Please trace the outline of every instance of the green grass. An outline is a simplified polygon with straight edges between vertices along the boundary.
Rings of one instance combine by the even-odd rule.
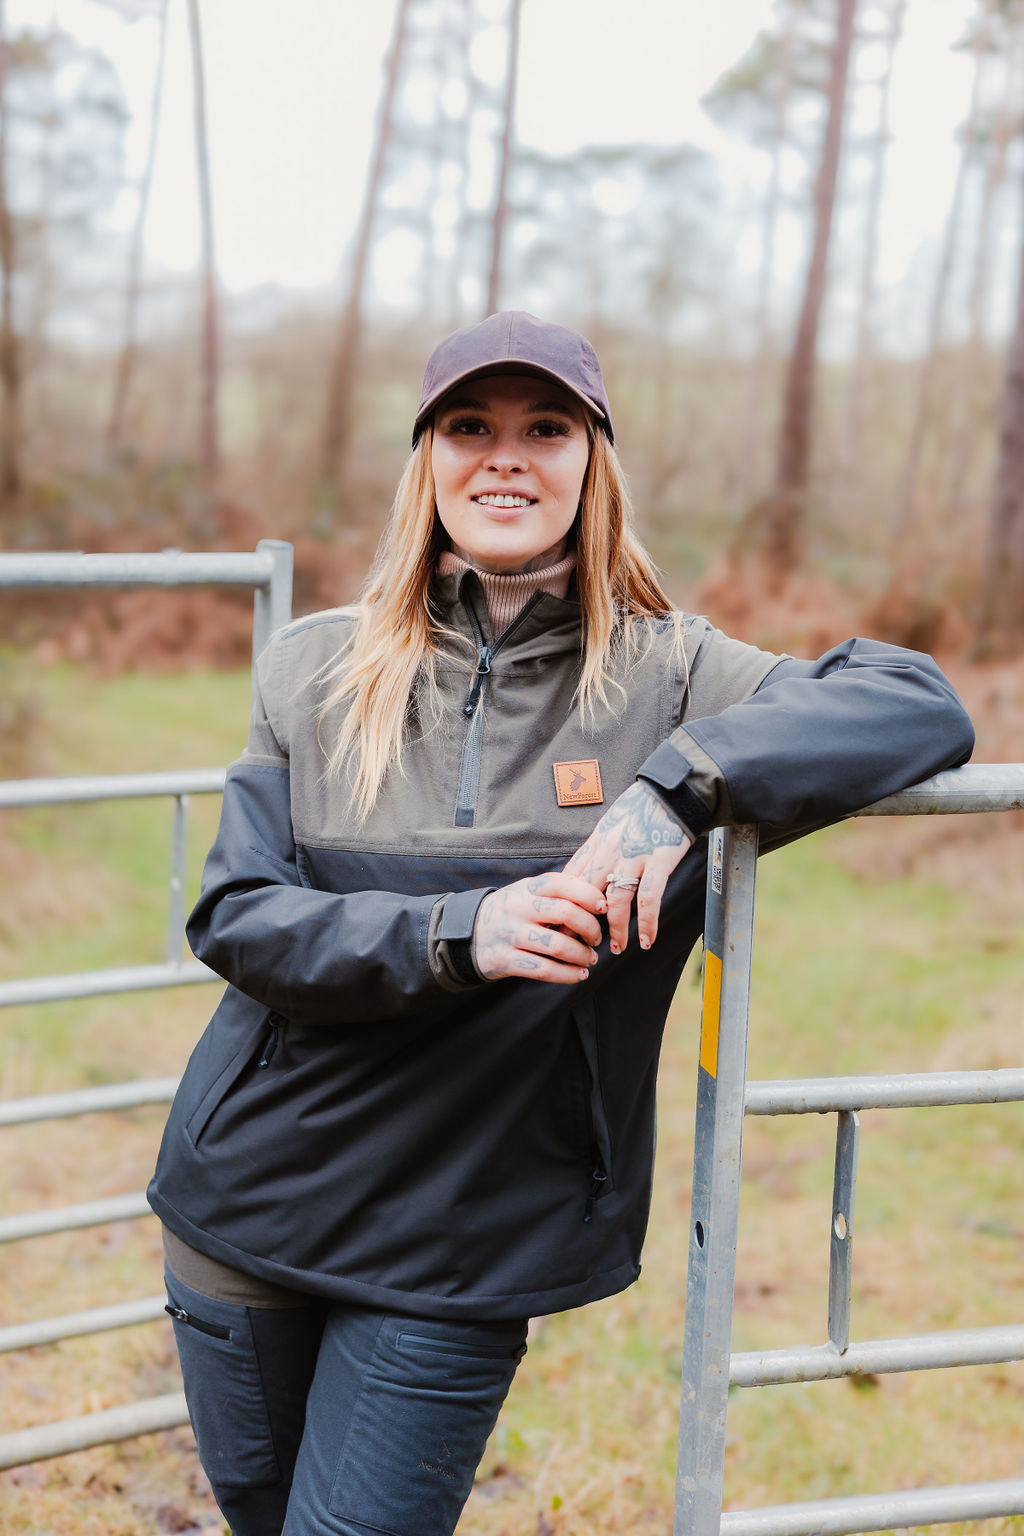
[[[1024,946],[1020,912],[1000,905],[998,877],[990,901],[934,881],[861,879],[842,860],[864,829],[850,823],[771,856],[760,867],[749,1075],[769,1077],[1018,1065],[1024,1052]],[[618,1298],[547,1320],[511,1393],[460,1530],[468,1536],[598,1536],[669,1528],[678,1407],[699,996],[692,962],[674,1005],[663,1062],[657,1186],[642,1280]],[[853,1337],[1020,1321],[1024,1223],[1020,1191],[1024,1122],[1020,1105],[863,1114],[854,1249]],[[732,1393],[725,1494],[736,1507],[926,1483],[1020,1476],[1024,1418],[1022,1367],[999,1366],[883,1379],[858,1389],[846,1381]],[[17,867],[17,890],[0,919],[0,964],[9,976],[163,959],[170,809],[167,801],[1,813],[0,843]],[[834,1116],[747,1121],[734,1342],[741,1349],[824,1342]],[[128,676],[103,682],[65,666],[16,678],[35,702],[34,772],[99,772],[226,764],[245,740],[248,675]],[[0,1035],[0,1084],[7,1095],[178,1071],[217,994],[209,987],[7,1010]],[[4,1530],[86,1536],[93,1531],[156,1536],[167,1501],[197,1522],[214,1520],[186,1435],[174,1434],[86,1453],[0,1480]],[[137,1329],[0,1361],[5,1429],[175,1388],[175,1369],[165,1329]],[[8,1252],[0,1319],[6,1322],[155,1290],[159,1278],[154,1222],[26,1242]],[[6,1132],[15,1210],[141,1187],[153,1162],[160,1110]],[[189,897],[215,824],[216,803],[193,800]],[[974,1526],[1008,1533],[1018,1521]],[[914,830],[892,823],[894,839]]]

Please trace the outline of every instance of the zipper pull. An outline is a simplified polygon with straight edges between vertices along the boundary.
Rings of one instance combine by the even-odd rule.
[[[268,1067],[278,1047],[280,1022],[279,1016],[273,1015],[268,1020],[270,1033],[257,1067],[264,1069]]]
[[[475,712],[484,680],[491,672],[492,647],[484,645],[479,650],[475,673],[475,679],[469,695],[463,707],[463,713],[468,719]]]
[[[594,1202],[602,1194],[602,1186],[607,1180],[607,1174],[602,1164],[598,1162],[595,1166],[592,1175],[592,1185],[584,1209],[584,1222],[589,1223],[592,1218]]]

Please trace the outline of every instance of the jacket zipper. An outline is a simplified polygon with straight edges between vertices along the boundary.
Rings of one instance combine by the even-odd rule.
[[[473,684],[461,710],[467,721],[462,751],[454,825],[458,827],[473,827],[479,782],[485,701],[493,657],[540,599],[541,593],[535,593],[516,617],[493,643],[488,646],[472,607],[466,604],[478,650]]]
[[[601,1195],[608,1176],[599,1153],[595,1153],[595,1165],[591,1177],[591,1189],[584,1206],[583,1222],[588,1223],[592,1220],[594,1203]]]
[[[281,1030],[286,1021],[279,1014],[273,1013],[269,1016],[268,1023],[270,1032],[266,1040],[257,1065],[262,1069],[268,1068],[279,1044]]]

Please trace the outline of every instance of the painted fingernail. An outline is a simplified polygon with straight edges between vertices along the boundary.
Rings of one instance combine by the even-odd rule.
[[[579,973],[579,979],[583,981],[587,980],[589,976],[589,971],[586,969],[581,969]]]
[[[591,964],[596,964],[598,960],[598,953],[592,949],[591,954]]]
[[[617,955],[620,953],[620,945],[615,941],[610,941],[610,949],[612,954]]]
[[[596,911],[602,914],[607,911],[607,902],[603,900],[596,904]]]
[[[639,941],[642,950],[649,950],[651,941],[647,936],[641,936]]]

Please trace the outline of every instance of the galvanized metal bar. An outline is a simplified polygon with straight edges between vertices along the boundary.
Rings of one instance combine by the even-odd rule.
[[[171,1102],[179,1079],[165,1078],[115,1084],[0,1102],[0,1127],[5,1127],[72,1117],[85,1114]]]
[[[167,947],[167,963],[178,968],[182,967],[185,917],[185,892],[186,874],[188,795],[179,795],[174,798],[172,825]]]
[[[1024,1478],[1004,1481],[921,1489],[905,1492],[820,1500],[759,1509],[727,1512],[721,1517],[721,1536],[849,1536],[854,1533],[1024,1514]]]
[[[831,1344],[733,1354],[731,1361],[730,1384],[736,1387],[755,1387],[834,1379],[846,1376],[883,1374],[1013,1362],[1024,1359],[1024,1324],[956,1330],[898,1338],[849,1342],[844,1353]]]
[[[256,553],[185,552],[174,550],[144,554],[89,554],[76,552],[0,554],[0,588],[119,587],[222,585],[265,588],[273,576],[273,559],[258,547]]]
[[[0,983],[0,1007],[14,1006],[46,1002],[222,981],[220,977],[201,962],[193,960],[174,965],[165,963],[14,980]]]
[[[705,936],[703,1002],[698,1077],[693,1186],[681,1400],[674,1536],[718,1536],[721,1507],[740,1183],[754,899],[758,834],[756,826],[713,830],[710,841]]]
[[[151,1297],[0,1328],[0,1354],[139,1324],[165,1318],[164,1295]]]
[[[145,773],[38,778],[0,782],[0,808],[9,808],[186,794],[214,794],[223,792],[226,769],[210,768]]]
[[[118,1221],[130,1220],[151,1215],[152,1211],[143,1193],[112,1197],[50,1210],[31,1212],[0,1219],[0,1244]]]
[[[819,1113],[880,1108],[929,1107],[1024,1101],[1024,1067],[976,1071],[958,1071],[911,1074],[874,1074],[832,1078],[751,1081],[746,1084],[745,1111],[748,1115],[773,1115]]]
[[[1020,809],[1024,806],[1024,763],[995,764],[970,764],[957,769],[947,770],[905,790],[889,796],[858,812],[856,816],[957,814]]]
[[[292,597],[294,552],[292,544],[279,540],[265,539],[258,542],[257,551],[270,559],[272,568],[270,578],[266,585],[257,589],[254,595],[254,612],[252,654],[254,663],[274,631],[290,621],[292,613]]]
[[[190,1422],[183,1393],[173,1393],[143,1401],[0,1436],[0,1471],[89,1448],[181,1426]]]
[[[830,1343],[842,1353],[850,1342],[850,1323],[853,1233],[859,1134],[859,1122],[856,1112],[843,1110],[838,1115],[830,1241],[828,1332]]]

